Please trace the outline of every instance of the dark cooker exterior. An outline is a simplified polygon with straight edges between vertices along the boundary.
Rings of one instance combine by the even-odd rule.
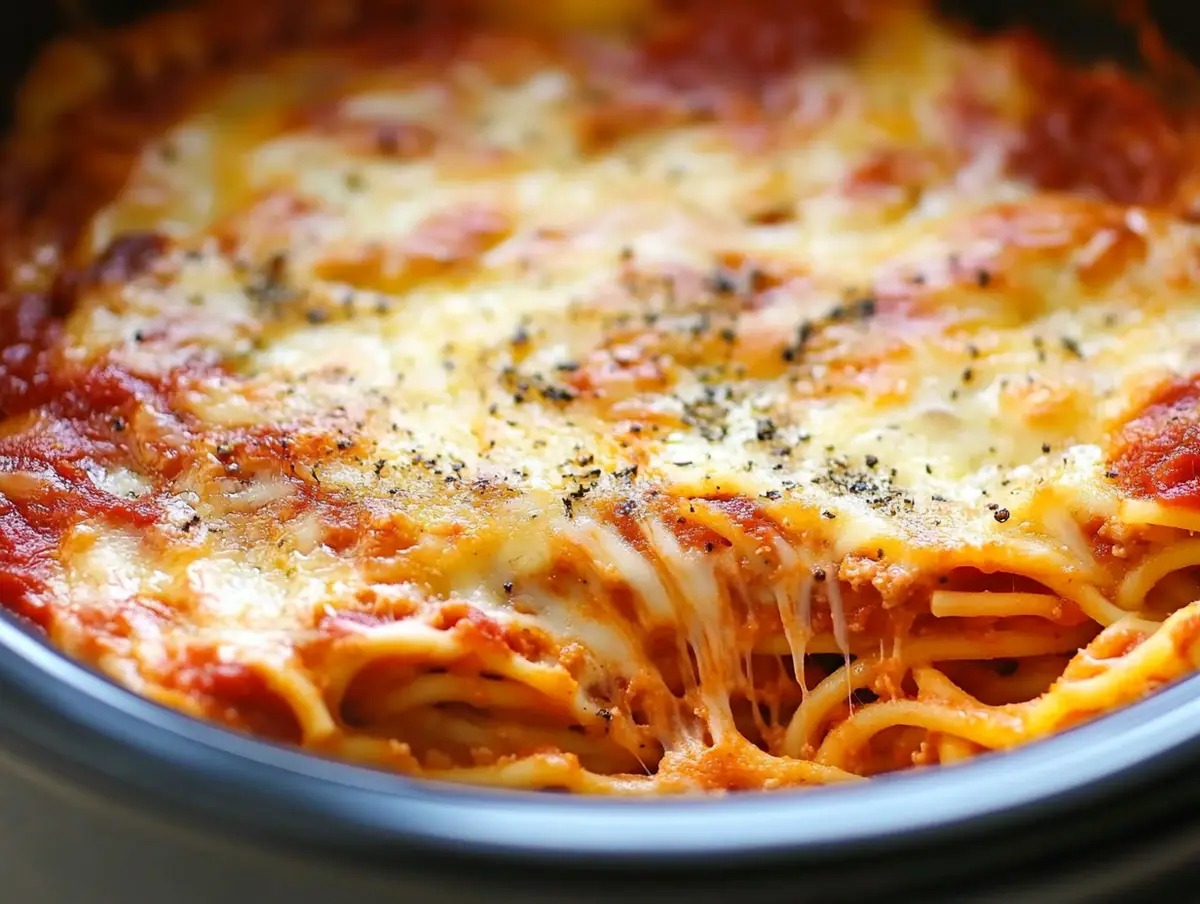
[[[700,801],[615,802],[434,787],[318,759],[229,734],[152,705],[63,659],[9,618],[0,616],[0,900],[19,904],[215,904],[284,900],[292,904],[430,902],[645,901],[836,902],[862,899],[1066,904],[1123,900],[1200,900],[1200,756],[1200,678],[1185,682],[1145,703],[1031,748],[954,769],[882,779],[861,787]],[[37,47],[61,28],[51,3],[9,7],[0,37],[0,81],[11,87]],[[964,3],[992,25],[1009,16],[1041,18],[1079,50],[1128,51],[1128,38],[1119,31],[1080,26],[1051,2],[983,3]],[[1181,2],[1165,5],[1173,36],[1200,49],[1200,28]],[[89,5],[120,19],[156,4],[124,0]]]

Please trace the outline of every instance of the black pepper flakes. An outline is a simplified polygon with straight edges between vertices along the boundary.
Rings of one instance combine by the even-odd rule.
[[[575,400],[577,396],[572,390],[559,386],[548,386],[542,390],[542,395],[547,401],[563,403],[567,403]]]
[[[1060,341],[1063,348],[1067,353],[1076,358],[1082,359],[1084,355],[1079,342],[1073,338],[1069,337],[1062,337]]]
[[[869,454],[865,457],[865,461],[867,468],[873,469],[879,464],[879,460],[876,455]]]
[[[819,567],[812,568],[812,576],[815,581],[822,582],[826,580],[827,575],[823,568]]]
[[[874,317],[878,309],[878,304],[876,299],[872,296],[865,296],[853,304],[853,312],[859,319],[868,319]]]
[[[513,582],[509,581],[504,583],[503,587],[506,594],[512,594],[514,586]]]
[[[731,295],[735,293],[738,287],[734,276],[722,267],[720,267],[715,270],[710,279],[710,284],[713,292],[719,295]]]
[[[812,337],[815,331],[813,323],[804,320],[797,328],[794,343],[783,350],[782,355],[784,361],[790,363],[799,360],[805,346]]]
[[[1007,522],[1010,518],[1011,514],[1007,508],[1001,508],[994,512],[993,516],[996,522],[1001,523]]]

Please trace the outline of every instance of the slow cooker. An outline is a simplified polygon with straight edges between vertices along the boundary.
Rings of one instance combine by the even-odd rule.
[[[1200,873],[1200,677],[1178,684],[1136,706],[1022,750],[940,770],[912,772],[851,787],[681,800],[618,801],[484,791],[421,783],[303,754],[206,725],[143,700],[57,654],[21,623],[0,617],[0,899],[15,904],[189,904],[286,900],[295,904],[330,902],[674,901],[823,902],[879,900],[1072,902],[1122,900],[1190,900]],[[984,28],[1024,19],[1083,54],[1129,54],[1134,36],[1089,5],[983,2],[955,7]],[[28,4],[6,10],[0,70],[9,92],[40,46],[63,28],[82,25],[68,13],[82,5]],[[1185,1],[1159,9],[1180,48],[1200,44]],[[151,2],[83,4],[88,21],[113,21],[147,11]]]

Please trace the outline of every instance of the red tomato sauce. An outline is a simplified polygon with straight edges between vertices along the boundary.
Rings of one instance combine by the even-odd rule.
[[[1125,491],[1138,498],[1153,498],[1168,504],[1200,508],[1200,379],[1193,378],[1172,383],[1123,427],[1111,461],[1111,475]]]

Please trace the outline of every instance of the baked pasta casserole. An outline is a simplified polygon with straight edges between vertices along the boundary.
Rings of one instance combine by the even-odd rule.
[[[915,0],[459,0],[208,1],[50,47],[27,78],[0,162],[0,602],[66,653],[163,705],[281,743],[410,775],[512,788],[629,794],[764,789],[832,783],[1007,750],[1124,706],[1191,672],[1200,660],[1200,314],[1199,95],[1164,91],[1153,75],[1071,61],[1028,32],[977,33]]]

